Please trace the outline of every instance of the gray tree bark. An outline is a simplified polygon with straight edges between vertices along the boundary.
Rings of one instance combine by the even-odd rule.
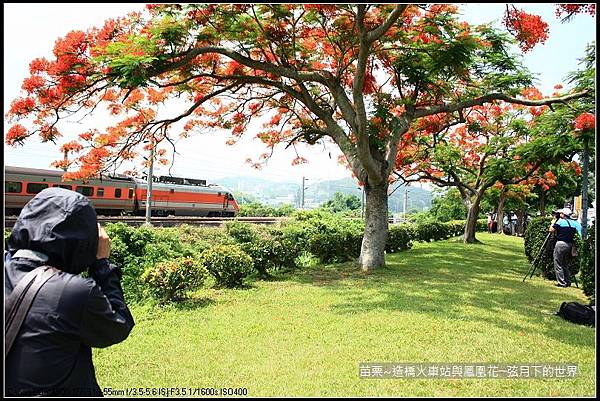
[[[539,207],[540,215],[541,217],[545,217],[546,213],[545,196],[545,191],[542,191],[539,198]]]
[[[518,210],[517,211],[517,218],[516,231],[517,235],[521,235],[520,236],[524,234],[524,226],[526,210],[524,209],[520,209]]]
[[[477,220],[480,210],[480,204],[484,191],[481,190],[477,192],[474,200],[469,199],[464,202],[467,207],[467,219],[463,239],[464,243],[473,243],[477,242],[476,235],[477,224]]]
[[[497,233],[503,235],[504,233],[504,222],[503,224],[504,216],[504,204],[506,196],[504,190],[501,190],[501,191],[498,204],[497,213],[497,225],[498,229]]]
[[[365,216],[365,230],[361,247],[361,253],[358,261],[363,271],[371,271],[376,268],[385,266],[385,249],[388,233],[388,183],[385,181],[381,184],[374,187],[365,182],[366,205]]]

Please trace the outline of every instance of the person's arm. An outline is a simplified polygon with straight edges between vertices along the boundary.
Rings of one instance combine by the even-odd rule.
[[[90,274],[96,285],[91,288],[83,313],[81,335],[83,340],[87,345],[100,348],[109,346],[120,342],[127,338],[134,325],[134,320],[125,302],[122,289],[120,283],[121,273],[118,267],[110,264],[108,258],[110,254],[110,239],[104,230],[99,225],[99,238],[97,254],[97,259],[94,265],[90,267]]]
[[[557,219],[555,218],[553,218],[548,231],[551,232],[555,232],[558,226],[556,223],[557,223]]]
[[[91,270],[91,275],[97,284],[91,288],[84,310],[82,321],[81,336],[84,343],[93,347],[103,348],[120,342],[126,339],[134,326],[134,320],[125,302],[120,282],[120,270],[114,265],[110,265],[108,259],[99,259]]]
[[[576,222],[576,227],[578,234],[579,232],[580,238],[582,235],[582,225],[578,222]]]

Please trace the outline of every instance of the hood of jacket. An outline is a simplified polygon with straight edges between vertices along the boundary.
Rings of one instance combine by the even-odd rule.
[[[20,249],[27,249],[43,253],[49,257],[48,264],[64,271],[75,274],[81,273],[96,260],[98,240],[97,214],[86,197],[77,192],[57,187],[52,187],[41,191],[25,205],[18,218],[7,241],[8,251],[13,254]]]

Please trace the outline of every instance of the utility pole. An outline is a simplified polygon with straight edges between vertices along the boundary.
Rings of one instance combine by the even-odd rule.
[[[302,179],[301,194],[301,199],[300,208],[303,209],[304,209],[305,197],[305,183],[306,179],[303,175]]]
[[[409,193],[408,189],[405,189],[405,193],[403,209],[404,220],[406,220],[407,216],[407,212],[408,198],[408,193]]]
[[[150,152],[149,165],[147,181],[146,206],[146,215],[145,224],[151,226],[151,206],[152,192],[153,174],[153,170],[154,148],[155,147],[153,135],[150,140],[151,147]]]

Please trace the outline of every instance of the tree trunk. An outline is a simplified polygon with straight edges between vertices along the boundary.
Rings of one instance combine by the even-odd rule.
[[[525,209],[520,209],[518,210],[517,211],[517,224],[516,229],[517,235],[522,236],[524,232],[524,227],[525,213],[526,213]]]
[[[503,224],[504,216],[504,205],[506,196],[504,190],[501,190],[498,204],[497,213],[497,226],[498,228],[497,233],[502,234],[504,234],[504,222]]]
[[[584,141],[583,163],[582,202],[582,214],[581,218],[582,232],[582,238],[585,239],[587,238],[587,229],[588,199],[589,161],[588,163],[589,155],[589,147],[588,140],[587,137]]]
[[[545,198],[545,193],[542,189],[542,191],[540,195],[539,207],[540,215],[541,217],[545,217],[546,213]]]
[[[463,239],[465,243],[473,243],[477,242],[475,235],[477,227],[477,220],[480,210],[480,202],[483,194],[483,190],[476,195],[474,202],[469,201],[465,203],[468,209],[467,214],[467,219]]]
[[[382,185],[376,186],[371,186],[365,182],[366,205],[365,216],[365,230],[361,248],[361,253],[358,261],[363,271],[370,271],[376,268],[385,266],[385,249],[388,233],[388,184],[386,180]]]

